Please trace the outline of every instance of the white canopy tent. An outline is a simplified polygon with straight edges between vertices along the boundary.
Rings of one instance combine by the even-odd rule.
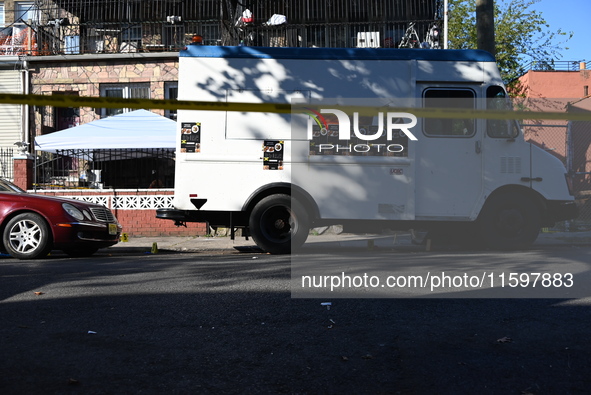
[[[35,182],[52,188],[56,185],[62,187],[81,186],[102,189],[104,181],[111,187],[125,188],[148,187],[155,176],[161,181],[174,172],[174,158],[176,143],[176,122],[146,110],[136,110],[91,122],[35,138],[35,149],[44,153],[35,155]],[[105,173],[110,176],[106,180]],[[172,185],[172,180],[167,183]]]
[[[175,149],[176,122],[170,119],[146,110],[136,110],[83,124],[79,126],[41,136],[35,137],[35,149],[50,152],[55,152],[61,150],[74,150],[141,149]]]

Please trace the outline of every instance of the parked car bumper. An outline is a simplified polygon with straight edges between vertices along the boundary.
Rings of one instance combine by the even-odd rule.
[[[55,225],[53,230],[54,240],[54,248],[59,249],[66,247],[79,246],[81,247],[85,245],[101,248],[109,247],[118,243],[122,229],[121,225],[114,223],[96,223],[75,222],[71,223],[59,223]]]

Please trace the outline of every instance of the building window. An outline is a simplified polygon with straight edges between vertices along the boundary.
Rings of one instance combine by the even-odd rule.
[[[127,41],[140,41],[142,38],[142,29],[141,25],[125,25],[123,26],[122,35],[122,40]]]
[[[183,25],[165,25],[163,29],[163,42],[165,49],[170,50],[176,50],[184,47],[185,43],[185,29]]]
[[[138,52],[141,47],[142,33],[142,29],[141,25],[124,25],[121,34],[121,41],[120,52]]]
[[[5,26],[5,20],[4,3],[2,2],[0,2],[0,29],[3,29]]]
[[[169,99],[176,100],[178,97],[178,82],[165,82],[165,99]],[[177,119],[177,110],[165,110],[165,116],[171,119],[176,121]]]
[[[29,22],[37,24],[40,20],[39,15],[39,9],[35,5],[35,1],[20,1],[15,3],[15,13],[14,17],[15,25],[20,25],[28,24]]]
[[[101,97],[112,98],[123,98],[150,99],[150,83],[138,83],[136,84],[101,84],[100,89]],[[130,109],[122,108],[112,109],[114,108],[103,108],[101,111],[101,117],[108,117],[130,111]]]
[[[54,107],[55,124],[55,128],[57,132],[58,131],[78,126],[80,125],[80,108],[76,107]],[[78,97],[80,92],[72,91],[53,91],[51,95],[60,95],[68,97]]]

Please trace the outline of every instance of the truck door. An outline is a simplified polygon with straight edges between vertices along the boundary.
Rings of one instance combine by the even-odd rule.
[[[510,185],[530,188],[535,185],[538,174],[532,176],[532,163],[533,159],[531,155],[532,147],[530,143],[525,142],[520,133],[518,124],[515,120],[497,119],[488,119],[482,121],[486,128],[483,150],[484,162],[484,178],[486,182],[485,190],[488,194],[503,185]],[[510,110],[505,91],[501,86],[492,85],[486,88],[486,108],[490,110]]]
[[[420,220],[457,221],[474,219],[479,210],[479,204],[483,191],[483,155],[483,124],[475,119],[459,119],[443,118],[423,118],[420,127],[420,134],[416,157],[417,166],[416,185],[416,219]],[[423,107],[456,110],[472,110],[477,108],[477,89],[473,87],[449,86],[434,84],[417,84],[418,92]]]

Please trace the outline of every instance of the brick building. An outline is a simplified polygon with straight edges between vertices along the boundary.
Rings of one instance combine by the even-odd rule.
[[[542,67],[535,65],[519,79],[522,97],[515,98],[522,108],[533,111],[566,112],[570,104],[589,96],[589,85],[591,85],[591,70],[587,69],[585,62],[553,62],[550,67],[547,63]],[[567,136],[568,122],[564,120],[549,121],[551,120],[533,121],[525,122],[524,129],[525,138],[546,149],[567,164]]]
[[[536,111],[565,112],[579,113],[591,111],[591,98],[589,88],[591,84],[591,72],[585,62],[555,62],[534,67],[521,77],[520,81],[523,97],[517,99],[525,109]],[[524,130],[525,138],[547,150],[562,161],[572,177],[572,189],[580,204],[581,212],[579,220],[588,223],[591,219],[591,122],[569,122],[565,120],[542,120],[536,121],[530,120],[525,123]]]

